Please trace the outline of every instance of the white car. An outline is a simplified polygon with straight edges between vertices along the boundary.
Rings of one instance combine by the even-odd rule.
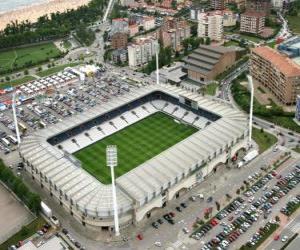
[[[158,247],[162,247],[162,243],[158,241],[157,241],[153,244]]]
[[[288,238],[288,236],[286,235],[284,236],[283,236],[281,240],[282,242],[286,242]]]

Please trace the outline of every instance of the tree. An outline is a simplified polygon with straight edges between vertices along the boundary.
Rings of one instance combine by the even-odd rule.
[[[241,194],[240,193],[240,189],[237,189],[236,192],[237,195]]]
[[[280,222],[280,218],[277,214],[277,216],[275,216],[275,220],[278,222]]]
[[[177,8],[177,1],[176,0],[172,0],[171,5],[172,9],[176,10]]]
[[[8,76],[6,76],[5,79],[6,81],[10,81],[10,77]]]
[[[24,71],[24,75],[28,75],[29,73],[28,69],[25,69]]]
[[[207,45],[210,45],[211,44],[211,40],[208,36],[205,41],[206,46]]]
[[[220,203],[217,201],[215,202],[217,210],[219,211],[220,209]]]

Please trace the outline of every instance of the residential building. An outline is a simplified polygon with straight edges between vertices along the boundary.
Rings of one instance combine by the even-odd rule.
[[[283,7],[285,1],[283,0],[272,0],[272,7],[276,9],[281,10]]]
[[[296,107],[295,118],[299,123],[300,121],[300,95],[297,95],[296,100]]]
[[[235,3],[239,9],[244,9],[246,5],[246,0],[229,0],[228,3]]]
[[[267,46],[262,47],[253,48],[251,52],[250,69],[250,73],[254,79],[264,86],[269,89],[272,94],[281,102],[285,105],[291,105],[295,104],[296,100],[296,96],[300,94],[300,66],[295,63],[288,57]]]
[[[143,19],[143,29],[146,31],[150,30],[155,28],[155,17],[151,16],[145,16]]]
[[[123,6],[129,6],[134,4],[135,2],[135,0],[120,0],[120,5]]]
[[[227,69],[231,67],[239,57],[238,51],[236,48],[232,48],[220,46],[200,45],[198,49],[194,50],[191,54],[184,58],[185,65],[184,66],[184,71],[188,74],[188,78],[194,81],[201,83],[208,83],[215,79],[215,77],[223,72]]]
[[[152,59],[156,52],[159,48],[158,40],[152,37],[148,37],[143,38],[140,38],[136,39],[133,43],[128,46],[128,58],[129,66],[132,67],[138,67],[143,65],[147,63]]]
[[[240,32],[250,33],[258,35],[259,34],[264,30],[265,24],[265,14],[260,12],[252,12],[248,11],[242,14],[241,13],[240,22]]]
[[[263,14],[268,14],[270,13],[271,5],[271,0],[246,0],[246,11],[254,12],[265,13]]]
[[[127,51],[126,49],[117,49],[112,52],[112,61],[117,64],[122,64],[126,62],[127,62],[128,59],[127,54],[128,56]]]
[[[183,49],[181,44],[183,40],[190,37],[191,35],[190,26],[187,22],[186,20],[181,20],[176,18],[170,17],[166,17],[159,31],[159,37],[161,41],[164,48],[167,47],[172,47],[175,51],[179,51]]]
[[[237,14],[236,14],[229,10],[224,10],[223,12],[222,10],[223,16],[223,27],[226,27],[235,26],[237,21]]]
[[[277,48],[280,52],[285,54],[289,57],[291,58],[300,57],[300,36],[294,36],[292,37],[280,44]]]
[[[187,73],[182,70],[183,64],[185,63],[180,62],[176,62],[169,66],[165,66],[160,69],[159,70],[159,77],[160,83],[168,83],[174,85],[179,85],[183,79],[187,76]],[[151,78],[156,80],[156,71],[153,71],[151,74]]]
[[[129,22],[128,18],[115,18],[117,19],[112,19],[111,31],[110,34],[111,36],[116,33],[120,32],[124,33],[128,33],[129,31],[128,32],[129,27],[128,20]]]
[[[114,33],[111,38],[111,46],[113,49],[117,49],[126,48],[128,43],[128,34],[126,33],[117,32],[119,33]]]
[[[129,25],[129,36],[131,37],[136,35],[139,31],[139,26],[136,24],[131,24],[133,25]]]
[[[55,236],[52,237],[44,242],[43,244],[37,244],[32,242],[34,241],[29,241],[27,242],[23,245],[18,248],[20,250],[59,250],[63,250],[68,249],[68,246],[62,239]]]
[[[217,41],[219,41],[223,39],[223,16],[222,12],[218,11],[213,11],[211,12],[204,12],[199,14],[198,17],[198,37],[208,37],[212,40]]]
[[[225,0],[210,0],[211,8],[214,10],[224,10],[225,8]]]

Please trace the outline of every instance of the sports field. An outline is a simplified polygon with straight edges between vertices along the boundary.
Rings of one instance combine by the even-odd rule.
[[[0,52],[0,73],[9,70],[14,70],[19,69],[25,67],[29,67],[46,61],[52,58],[58,57],[61,53],[56,46],[52,43],[44,43],[46,44],[36,45],[28,47],[12,49],[5,51]]]
[[[81,150],[74,153],[75,157],[81,161],[82,167],[99,180],[105,184],[111,183],[110,169],[106,165],[106,158],[105,154],[107,145],[117,145],[118,149],[118,167],[116,167],[115,172],[116,177],[118,177],[157,155],[168,148],[198,131],[197,129],[191,126],[176,122],[173,118],[161,112],[154,114],[99,141]]]

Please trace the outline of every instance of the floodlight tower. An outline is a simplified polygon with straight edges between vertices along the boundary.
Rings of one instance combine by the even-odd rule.
[[[109,166],[111,171],[112,185],[113,206],[114,212],[114,217],[115,231],[115,235],[118,236],[120,235],[119,229],[118,210],[116,194],[115,179],[114,173],[114,169],[117,165],[117,146],[115,145],[109,145],[108,147],[107,145],[106,152],[107,166]]]
[[[15,92],[13,92],[12,99],[12,105],[13,115],[15,126],[16,133],[18,145],[19,146],[21,142],[20,137],[18,124],[17,120],[16,111],[16,107]]]
[[[251,145],[252,137],[252,130],[253,114],[253,105],[254,93],[253,80],[251,75],[247,75],[249,87],[250,87],[251,96],[250,99],[250,105],[249,122],[249,146]]]
[[[156,84],[159,84],[159,59],[158,58],[159,48],[157,48],[156,53]]]

